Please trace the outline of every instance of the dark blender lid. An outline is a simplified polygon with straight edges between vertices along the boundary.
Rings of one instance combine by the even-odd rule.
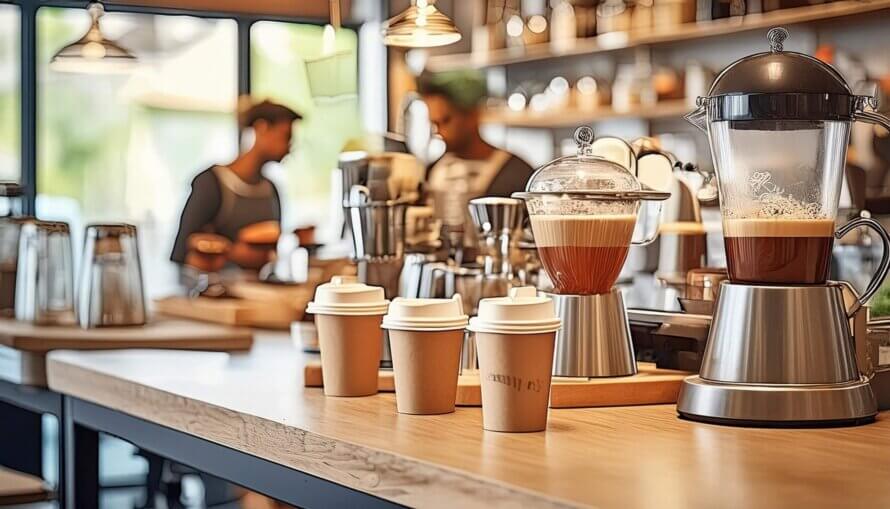
[[[699,99],[707,102],[710,121],[736,120],[850,120],[859,107],[860,98],[853,95],[850,88],[842,76],[831,66],[809,55],[783,50],[783,44],[790,34],[786,29],[779,27],[770,30],[767,35],[771,50],[745,57],[731,64],[720,73],[711,87],[708,97]]]

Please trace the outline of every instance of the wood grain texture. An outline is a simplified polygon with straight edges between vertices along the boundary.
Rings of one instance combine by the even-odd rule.
[[[19,472],[0,466],[0,505],[5,506],[34,503],[48,500],[52,497],[52,493],[41,479],[30,475]]]
[[[682,380],[691,373],[657,368],[652,363],[639,363],[639,374],[629,377],[590,379],[564,378],[554,378],[551,385],[550,408],[582,408],[612,406],[676,403]],[[459,406],[482,406],[479,373],[469,373],[459,376],[456,403]],[[304,368],[304,387],[323,388],[323,375],[321,365],[316,362],[307,362]],[[395,387],[393,370],[380,370],[378,389],[383,392],[395,392]]]
[[[853,428],[783,430],[731,428],[678,420],[673,405],[551,410],[547,432],[508,435],[483,431],[479,408],[458,408],[456,413],[438,416],[398,415],[392,393],[362,398],[326,398],[319,390],[305,388],[302,376],[305,356],[284,336],[259,338],[251,352],[238,354],[150,351],[52,352],[47,359],[50,388],[171,427],[408,506],[439,507],[531,507],[575,504],[607,508],[679,508],[890,507],[890,455],[890,419],[882,413],[875,424]]]
[[[226,327],[185,320],[155,319],[145,326],[133,327],[114,327],[85,329],[75,326],[44,326],[8,319],[0,319],[0,344],[22,351],[43,353],[57,349],[82,350],[138,348],[181,349],[218,351],[249,350],[253,341],[253,334],[249,329]]]
[[[220,299],[200,297],[193,299],[175,296],[154,300],[154,311],[168,316],[238,327],[252,327],[279,330],[287,330],[292,322],[302,319],[303,312],[295,308],[288,306],[261,300],[235,299],[237,298]]]

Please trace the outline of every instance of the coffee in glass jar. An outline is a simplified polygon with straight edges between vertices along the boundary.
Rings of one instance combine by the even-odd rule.
[[[818,218],[808,219],[780,218],[726,218],[723,223],[729,277],[732,282],[762,284],[824,284],[829,276],[835,224],[833,219]]]
[[[627,257],[637,216],[629,214],[603,215],[532,215],[530,219],[537,246],[545,269],[553,283],[555,293],[587,295],[608,293],[616,281]]]

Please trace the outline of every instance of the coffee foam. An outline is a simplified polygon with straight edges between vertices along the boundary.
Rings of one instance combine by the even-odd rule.
[[[835,229],[835,222],[831,219],[823,219],[754,218],[750,219],[723,219],[723,229],[725,237],[833,237]]]
[[[532,215],[530,218],[536,245],[540,247],[557,247],[566,246],[589,247],[626,247],[630,244],[636,221],[636,215]]]
[[[825,219],[821,203],[813,202],[804,202],[793,197],[774,193],[764,193],[756,198],[753,202],[749,202],[744,206],[730,207],[724,212],[727,216],[734,219],[747,218],[776,219],[805,219],[816,220]]]

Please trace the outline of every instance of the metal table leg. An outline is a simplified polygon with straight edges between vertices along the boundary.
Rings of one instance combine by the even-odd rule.
[[[99,434],[97,430],[80,425],[75,421],[72,398],[66,396],[63,400],[63,422],[62,426],[65,430],[64,436],[70,438],[64,442],[64,455],[65,471],[67,476],[63,484],[65,492],[64,500],[66,509],[76,509],[99,508]]]
[[[39,477],[43,476],[42,439],[42,415],[4,402],[0,401],[0,437],[3,437],[3,445],[0,449],[0,464],[17,471]]]

